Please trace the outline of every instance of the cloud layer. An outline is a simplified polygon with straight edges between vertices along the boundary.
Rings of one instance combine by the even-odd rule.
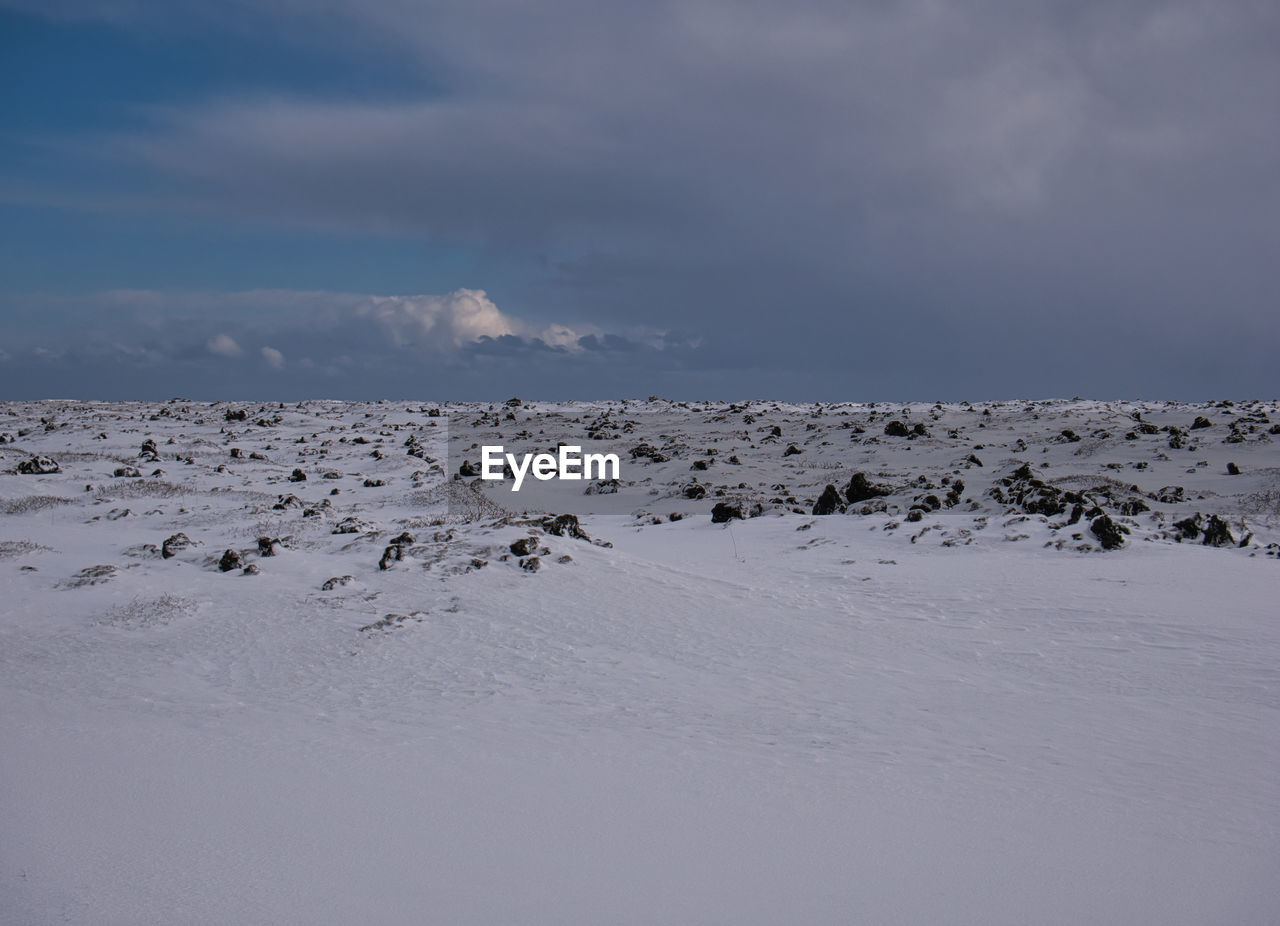
[[[923,395],[1272,391],[1278,384],[1262,345],[1280,340],[1275,300],[1280,201],[1273,153],[1280,149],[1280,6],[1238,0],[940,3],[688,0],[640,5],[484,0],[467,4],[356,0],[229,2],[218,20],[195,0],[67,0],[60,15],[102,16],[123,29],[209,30],[233,45],[238,29],[341,52],[346,68],[379,56],[408,62],[435,90],[337,99],[241,88],[147,109],[145,123],[100,136],[95,151],[136,172],[138,201],[232,221],[306,230],[398,236],[484,254],[500,275],[504,260],[543,267],[516,319],[470,288],[439,296],[352,297],[293,293],[272,298],[322,315],[331,332],[359,331],[355,342],[440,357],[547,348],[578,355],[636,328],[700,340],[705,382],[737,393],[762,384],[855,392],[888,387]],[[258,343],[221,330],[250,360],[291,375],[323,354],[305,333],[264,332]]]

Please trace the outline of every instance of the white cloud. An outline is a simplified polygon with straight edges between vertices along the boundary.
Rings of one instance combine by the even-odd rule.
[[[283,353],[276,349],[268,346],[261,347],[261,354],[268,365],[275,369],[282,369],[285,361]]]
[[[206,340],[206,347],[209,352],[215,355],[230,358],[234,358],[242,356],[244,352],[234,339],[225,334],[219,334]]]
[[[528,339],[539,338],[550,346],[576,350],[578,338],[588,333],[599,333],[593,325],[575,329],[562,324],[539,325],[502,312],[483,290],[461,289],[445,295],[371,296],[354,308],[355,317],[375,321],[395,346],[432,349],[439,351],[455,350],[485,338],[512,336]]]

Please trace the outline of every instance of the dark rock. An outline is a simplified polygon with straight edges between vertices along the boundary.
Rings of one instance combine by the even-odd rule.
[[[1237,464],[1233,462],[1228,462],[1226,468],[1227,475],[1240,475],[1241,472]]]
[[[27,460],[20,462],[17,467],[17,473],[22,474],[33,474],[37,475],[48,474],[55,474],[60,472],[60,467],[52,458],[45,456],[33,456]]]
[[[691,466],[691,470],[700,471],[705,471],[708,469],[709,465],[708,461],[704,460],[695,460]]]
[[[577,516],[572,514],[563,514],[559,515],[544,517],[541,522],[541,526],[547,533],[557,536],[566,536],[576,539],[584,540],[589,542],[590,538],[581,527]]]
[[[392,563],[403,560],[404,552],[402,546],[398,544],[390,544],[385,549],[379,561],[379,569],[384,571],[389,569]]]
[[[244,566],[241,555],[236,551],[232,549],[227,549],[222,555],[217,566],[221,572],[227,572],[242,568]]]
[[[382,487],[386,485],[385,480],[381,479],[366,478],[363,482],[363,486],[367,488],[378,487]]]
[[[834,485],[828,484],[814,505],[812,511],[814,515],[824,516],[843,511],[844,507],[840,494]]]
[[[352,516],[343,519],[336,524],[330,533],[335,534],[352,534],[366,532],[371,530],[372,526],[358,518]]]
[[[350,574],[338,577],[333,577],[325,581],[322,585],[322,590],[329,591],[341,586],[347,585],[354,580]]]
[[[257,539],[257,544],[259,555],[265,557],[270,557],[275,555],[275,547],[281,543],[280,539],[267,536],[262,536]]]
[[[248,416],[247,410],[241,409],[232,409],[228,408],[225,413],[224,417],[226,421],[242,421],[247,420]]]
[[[541,566],[541,561],[539,556],[531,555],[522,560],[520,564],[522,569],[527,572],[533,573],[538,571]]]
[[[307,475],[299,468],[295,468],[288,478],[289,482],[301,482],[307,480]]]
[[[794,444],[790,444],[783,453],[784,458],[785,457],[799,454],[803,452]]]
[[[976,455],[972,453],[966,457],[966,461],[974,465],[981,467],[984,465],[980,459]]]
[[[260,574],[260,568],[255,564],[251,563],[244,566],[242,570],[242,575],[256,575]]]
[[[706,496],[706,487],[696,482],[686,485],[683,489],[683,495],[689,499],[700,499]]]
[[[1121,503],[1119,507],[1120,513],[1126,516],[1132,517],[1143,512],[1149,511],[1150,509],[1146,502],[1139,498],[1131,498]]]
[[[887,423],[883,432],[886,436],[901,437],[908,437],[911,432],[903,422],[895,419]]]
[[[1226,521],[1215,515],[1209,515],[1204,528],[1204,537],[1203,544],[1218,547],[1230,546],[1235,544],[1235,540]]]
[[[741,500],[729,502],[719,502],[713,507],[711,517],[712,523],[726,523],[733,519],[746,519],[756,517],[763,513],[763,507],[758,503],[748,503]]]
[[[463,477],[476,477],[480,475],[480,470],[469,461],[464,460],[458,470],[458,474]]]
[[[141,476],[139,470],[132,466],[123,466],[115,469],[113,473],[113,477],[120,478],[137,478]]]
[[[1190,430],[1195,430],[1208,428],[1212,426],[1212,422],[1207,418],[1203,416],[1197,416],[1190,427]]]
[[[536,552],[539,543],[535,537],[523,537],[510,544],[509,548],[512,554],[518,557],[524,557]]]
[[[630,453],[633,459],[646,458],[655,463],[667,461],[669,458],[658,450],[657,448],[647,443],[642,443],[631,449]]]
[[[848,484],[844,489],[844,494],[848,503],[853,504],[889,494],[893,491],[888,487],[872,484],[863,472],[854,472]]]
[[[918,522],[922,520],[924,513],[922,509],[913,507],[907,512],[906,519],[909,522]]]
[[[1116,524],[1108,515],[1103,515],[1094,519],[1090,526],[1091,531],[1098,540],[1104,550],[1116,549],[1122,546],[1124,542],[1123,534],[1128,532],[1125,528]]]
[[[1179,532],[1178,540],[1189,539],[1194,540],[1200,535],[1202,528],[1202,523],[1201,514],[1196,514],[1173,524],[1174,529]]]
[[[180,532],[169,537],[163,542],[161,552],[162,558],[166,559],[174,557],[180,551],[191,547],[195,544],[184,533]]]

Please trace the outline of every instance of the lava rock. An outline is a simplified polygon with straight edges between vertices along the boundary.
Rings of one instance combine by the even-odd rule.
[[[839,492],[834,485],[828,484],[814,505],[812,511],[813,515],[824,516],[840,512],[845,509]]]
[[[845,498],[849,504],[853,504],[882,496],[891,494],[892,489],[870,483],[866,476],[863,472],[855,472],[844,490]]]
[[[1108,515],[1102,515],[1091,522],[1090,529],[1104,550],[1116,549],[1122,546],[1124,542],[1123,534],[1128,532],[1125,528],[1116,524]]]
[[[27,460],[20,462],[17,467],[17,473],[22,474],[32,474],[39,475],[60,473],[60,468],[57,462],[48,456],[33,456]]]
[[[184,533],[178,532],[168,538],[163,542],[161,552],[162,558],[166,559],[174,557],[180,551],[191,547],[195,544]]]
[[[1215,515],[1210,515],[1205,523],[1203,544],[1218,547],[1231,546],[1235,544],[1235,540],[1226,521]]]
[[[538,547],[538,540],[534,537],[523,537],[511,543],[509,548],[511,553],[518,557],[523,557],[535,553]]]

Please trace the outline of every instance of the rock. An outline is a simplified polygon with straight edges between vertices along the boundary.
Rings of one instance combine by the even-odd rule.
[[[699,483],[695,482],[687,485],[683,488],[683,494],[685,498],[695,500],[706,497],[706,488]]]
[[[726,523],[734,519],[746,519],[756,517],[763,513],[763,507],[758,503],[750,503],[740,500],[729,502],[719,502],[712,508],[711,519],[712,523]]]
[[[303,507],[303,503],[293,494],[283,495],[278,497],[278,501],[272,506],[273,510],[283,511],[292,508],[299,508]]]
[[[533,555],[523,559],[520,564],[522,569],[531,573],[537,572],[541,566],[541,561],[539,556]]]
[[[225,413],[224,417],[227,422],[247,420],[248,416],[247,410],[241,409],[232,409],[228,408]]]
[[[1195,515],[1174,523],[1173,526],[1178,533],[1177,540],[1189,539],[1193,540],[1199,536],[1202,530],[1201,519],[1201,515],[1197,512]]]
[[[145,458],[149,461],[154,461],[158,459],[158,449],[153,439],[145,439],[140,448],[139,456]]]
[[[331,534],[350,534],[367,532],[373,529],[369,523],[353,516],[340,520],[333,528]]]
[[[844,490],[845,497],[849,505],[886,495],[891,494],[892,490],[887,487],[871,484],[863,472],[855,472]]]
[[[902,421],[894,419],[885,425],[883,433],[887,436],[898,437],[909,437],[910,431]]]
[[[20,462],[17,467],[17,473],[22,474],[34,474],[39,475],[60,473],[60,468],[56,461],[46,456],[33,456],[27,460]]]
[[[367,488],[378,487],[382,487],[386,485],[386,481],[382,479],[366,478],[363,482],[363,486]]]
[[[288,478],[288,481],[293,482],[301,482],[307,480],[307,475],[299,468],[295,468]]]
[[[222,555],[217,566],[223,573],[243,568],[243,563],[241,555],[236,551],[232,549],[227,549]]]
[[[118,478],[137,478],[141,476],[139,470],[132,466],[123,466],[115,469],[113,473],[113,477]]]
[[[1127,530],[1113,521],[1108,515],[1102,515],[1091,522],[1090,529],[1104,550],[1116,549],[1122,546],[1124,542],[1123,535]]]
[[[162,558],[166,559],[174,557],[180,551],[191,547],[195,544],[184,533],[178,532],[168,538],[163,542],[161,552]]]
[[[278,538],[272,538],[268,536],[262,536],[257,539],[257,544],[259,555],[265,557],[270,557],[275,555],[275,547],[281,543]]]
[[[511,553],[519,557],[524,557],[536,552],[539,543],[535,537],[523,537],[511,543],[509,548]]]
[[[784,458],[785,457],[799,454],[803,452],[793,444],[789,444],[783,454]]]
[[[391,544],[386,547],[379,561],[379,569],[384,571],[390,569],[392,562],[397,562],[402,560],[404,555],[402,546],[398,544]]]
[[[512,397],[505,402],[504,405],[509,408],[513,408],[522,407],[524,403],[517,397]]]
[[[402,533],[390,541],[392,544],[404,546],[415,544],[415,538],[408,531]]]
[[[341,586],[346,586],[354,580],[350,574],[338,577],[333,577],[325,581],[321,587],[323,591],[329,591]]]
[[[342,474],[335,471],[328,471],[322,474],[322,479],[329,480],[337,480],[342,478]]]
[[[840,494],[834,485],[828,484],[814,505],[811,514],[822,516],[828,515],[843,511],[843,506]]]
[[[706,471],[709,466],[708,460],[700,460],[695,460],[691,466],[691,470],[700,471]]]
[[[464,460],[459,468],[458,473],[460,476],[469,478],[480,476],[480,470],[468,461]]]
[[[590,541],[590,538],[581,527],[577,516],[572,514],[562,514],[555,516],[549,516],[542,519],[541,526],[547,533],[557,536],[568,536],[575,539]]]
[[[970,463],[979,467],[983,467],[984,465],[981,460],[976,455],[971,453],[966,457],[966,461]]]
[[[1227,475],[1240,475],[1241,472],[1237,464],[1233,462],[1228,462],[1226,468]]]
[[[1231,546],[1235,544],[1235,540],[1226,521],[1215,515],[1210,515],[1205,523],[1203,544],[1218,547]]]
[[[1162,504],[1177,504],[1185,501],[1185,491],[1182,486],[1173,485],[1163,487],[1156,492],[1155,499]]]
[[[633,459],[646,458],[655,463],[662,462],[666,462],[669,458],[651,445],[646,443],[642,443],[631,449],[630,453]]]
[[[918,522],[922,520],[924,512],[921,508],[912,508],[907,512],[906,519],[909,522]]]
[[[260,568],[255,564],[251,563],[244,566],[242,570],[242,575],[256,575],[260,574]]]
[[[1190,427],[1190,430],[1195,430],[1208,428],[1212,426],[1212,422],[1207,418],[1203,416],[1197,416]]]

